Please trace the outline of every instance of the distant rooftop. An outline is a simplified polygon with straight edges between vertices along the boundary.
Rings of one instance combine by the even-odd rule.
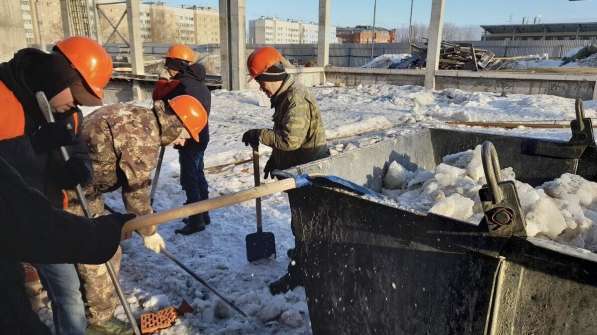
[[[511,33],[514,29],[519,33],[539,33],[548,32],[546,33],[555,32],[567,32],[571,33],[582,32],[597,31],[597,22],[580,22],[576,23],[549,23],[527,24],[518,24],[496,25],[481,25],[481,28],[485,30],[487,33],[498,34]]]

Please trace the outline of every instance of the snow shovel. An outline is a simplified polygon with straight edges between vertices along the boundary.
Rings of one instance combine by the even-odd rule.
[[[257,231],[258,232],[246,235],[245,239],[246,243],[246,253],[248,262],[253,262],[262,259],[268,258],[276,255],[275,237],[273,233],[269,232],[262,232],[262,217],[261,198],[259,197],[255,199],[256,201],[256,221]],[[259,155],[258,146],[253,148],[253,168],[255,185],[256,187],[260,186],[260,178]]]
[[[141,335],[140,331],[131,309],[125,297],[111,262],[109,261],[105,263],[108,273],[121,304],[130,323],[135,335]],[[55,121],[50,104],[44,92],[40,91],[35,94],[35,96],[38,104],[48,123],[54,123]],[[78,199],[84,213],[87,218],[91,217],[88,205],[81,186],[77,184],[75,188]],[[70,159],[69,154],[66,148],[62,146],[60,150],[64,162],[66,162]]]
[[[286,177],[288,178],[274,182],[268,183],[246,190],[231,194],[192,203],[179,207],[157,213],[137,217],[127,222],[122,229],[123,234],[129,233],[143,228],[155,226],[179,219],[247,201],[261,197],[312,185],[338,188],[359,195],[365,195],[373,197],[381,197],[380,194],[372,190],[336,176],[310,175],[305,174],[294,176],[277,171],[273,171],[271,175]]]

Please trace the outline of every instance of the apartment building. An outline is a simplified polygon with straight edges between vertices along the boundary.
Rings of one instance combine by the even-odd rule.
[[[140,27],[142,39],[146,42],[163,43],[206,44],[219,44],[219,11],[210,7],[194,6],[177,7],[167,6],[162,2],[142,3],[140,9]],[[113,4],[101,6],[102,11],[113,23],[117,23],[125,9],[125,4]],[[109,43],[122,43],[122,39],[116,34],[111,34],[112,29],[103,14],[100,20],[103,41]],[[127,18],[125,17],[118,31],[123,37],[128,38]]]
[[[312,44],[317,43],[318,37],[318,25],[313,23],[305,23],[300,21],[290,20],[284,20],[268,17],[263,17],[249,22],[249,43],[256,44]],[[336,27],[331,27],[330,32],[330,36],[332,43],[336,43]]]

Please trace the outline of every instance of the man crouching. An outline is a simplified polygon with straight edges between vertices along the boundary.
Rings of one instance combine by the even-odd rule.
[[[127,212],[137,215],[153,214],[150,197],[152,173],[156,167],[158,154],[161,146],[166,146],[178,139],[190,139],[199,140],[199,134],[207,122],[207,112],[198,100],[188,95],[181,95],[167,101],[156,101],[153,110],[131,104],[120,103],[99,108],[84,119],[82,133],[83,140],[87,143],[92,164],[93,175],[91,184],[84,189],[92,216],[104,214],[102,194],[122,187],[122,196]],[[78,268],[85,294],[88,320],[91,329],[104,333],[120,333],[120,329],[127,327],[112,317],[119,301],[104,266],[79,264]],[[166,244],[154,226],[148,229],[139,231],[143,235],[144,246],[158,253]],[[73,213],[83,215],[82,210],[73,192],[69,190],[69,203],[68,210]],[[122,252],[119,248],[112,261],[118,272]]]

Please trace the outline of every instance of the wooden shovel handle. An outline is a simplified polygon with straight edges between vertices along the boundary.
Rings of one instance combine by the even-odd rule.
[[[127,233],[144,228],[159,225],[170,221],[179,219],[209,211],[215,209],[224,207],[261,197],[270,195],[296,188],[296,181],[291,178],[261,185],[247,190],[219,197],[197,202],[158,213],[137,217],[127,222],[124,226],[122,232]]]

